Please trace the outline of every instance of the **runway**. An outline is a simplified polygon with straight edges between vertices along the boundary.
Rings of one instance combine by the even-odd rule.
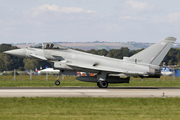
[[[124,97],[122,98],[129,97],[180,97],[180,88],[167,88],[149,87],[114,87],[106,89],[100,89],[96,87],[68,87],[50,88],[30,88],[26,87],[28,88],[0,88],[0,97]]]

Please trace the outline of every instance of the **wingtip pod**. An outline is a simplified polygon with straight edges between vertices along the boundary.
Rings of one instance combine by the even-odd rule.
[[[174,37],[168,37],[162,40],[167,40],[175,42],[176,40],[176,38]]]

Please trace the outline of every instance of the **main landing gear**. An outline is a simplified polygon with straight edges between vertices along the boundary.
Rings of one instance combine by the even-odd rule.
[[[107,88],[108,86],[108,82],[106,81],[99,81],[101,82],[97,82],[97,86],[100,88]]]

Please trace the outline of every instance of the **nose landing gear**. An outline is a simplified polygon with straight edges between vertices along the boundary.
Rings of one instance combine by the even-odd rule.
[[[55,85],[58,85],[56,86],[60,85],[59,76],[61,71],[59,71],[58,77],[56,81],[55,80]]]
[[[60,85],[60,83],[59,79],[55,81],[55,85],[58,85],[56,86]]]

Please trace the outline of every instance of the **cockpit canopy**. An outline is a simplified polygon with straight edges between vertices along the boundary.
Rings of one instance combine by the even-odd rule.
[[[41,44],[41,43],[30,47],[33,48],[46,49],[50,49],[63,50],[67,50],[67,48],[63,46],[57,44],[51,43],[43,43]]]
[[[42,43],[40,43],[33,46],[30,46],[30,48],[38,48],[42,49]]]

